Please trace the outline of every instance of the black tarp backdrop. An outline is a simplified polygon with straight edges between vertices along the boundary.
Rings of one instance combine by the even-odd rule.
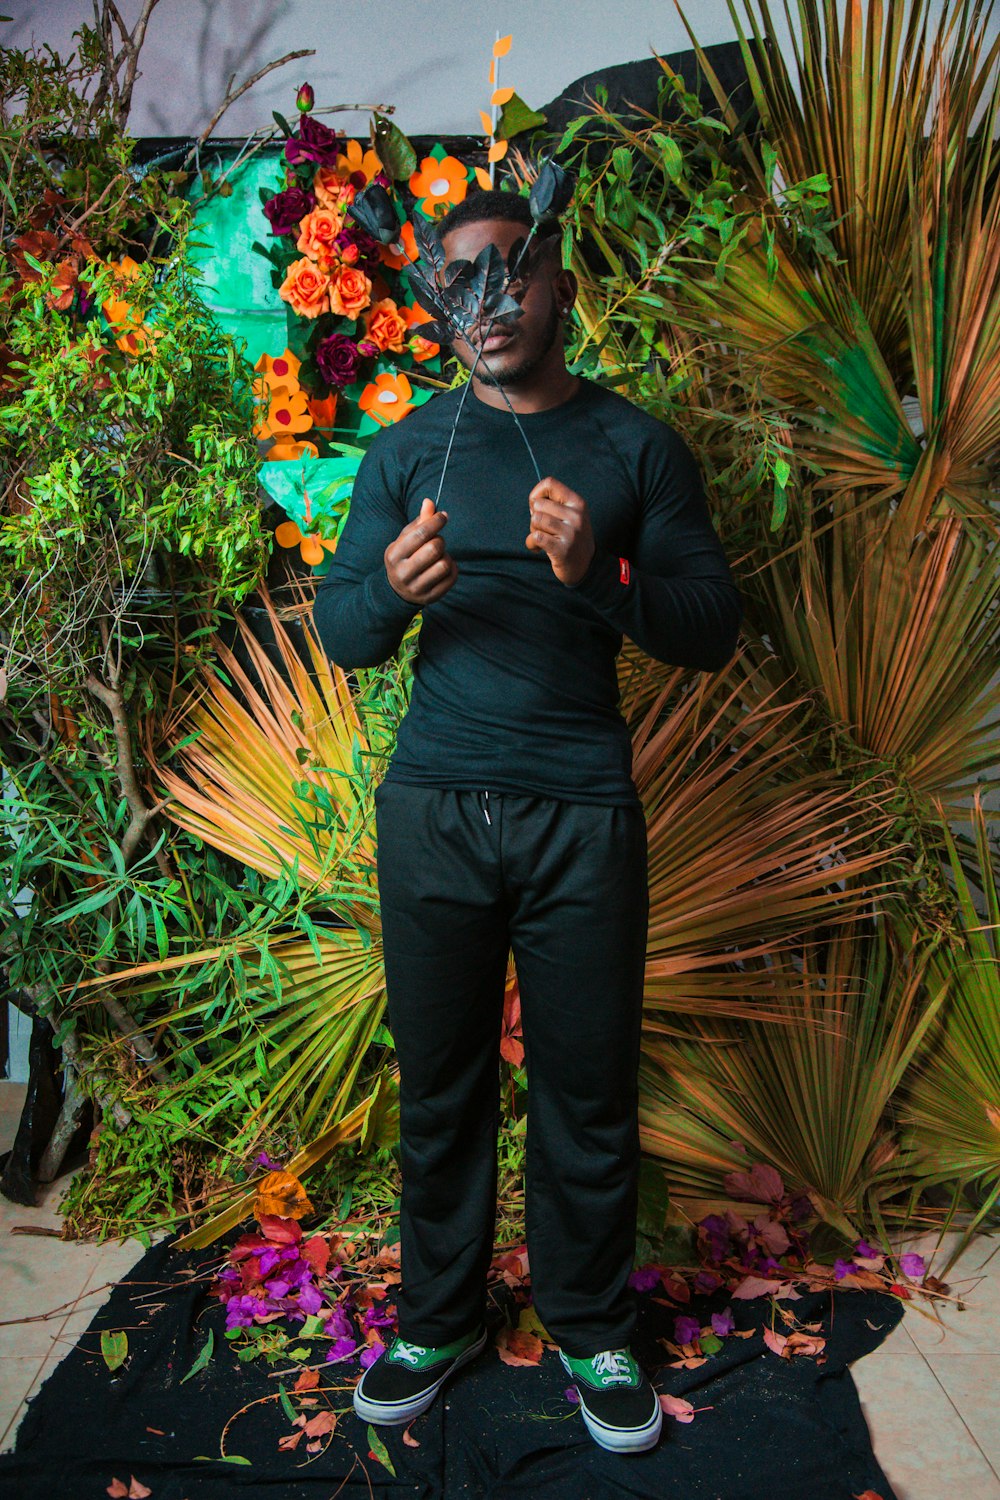
[[[317,1455],[279,1450],[279,1439],[295,1431],[276,1396],[278,1381],[261,1362],[241,1364],[223,1335],[224,1309],[208,1292],[206,1276],[220,1264],[218,1251],[176,1252],[172,1238],[157,1242],[140,1260],[27,1407],[12,1454],[0,1455],[0,1490],[7,1500],[35,1500],[44,1495],[100,1500],[115,1476],[128,1485],[132,1474],[151,1490],[151,1500],[275,1500],[360,1500],[376,1491],[412,1500],[662,1500],[852,1500],[868,1489],[884,1500],[896,1499],[874,1455],[848,1363],[875,1349],[902,1317],[902,1303],[886,1294],[855,1291],[812,1293],[782,1304],[803,1323],[822,1322],[825,1364],[810,1356],[779,1357],[762,1340],[772,1315],[769,1298],[732,1303],[737,1329],[755,1329],[752,1338],[725,1338],[722,1349],[694,1371],[656,1367],[670,1357],[657,1340],[673,1335],[674,1312],[643,1295],[634,1349],[662,1391],[690,1400],[697,1413],[690,1424],[666,1416],[660,1445],[650,1453],[620,1457],[597,1448],[564,1393],[569,1382],[556,1354],[548,1349],[538,1367],[514,1369],[502,1363],[492,1343],[409,1428],[419,1447],[404,1445],[401,1429],[380,1428],[396,1477],[370,1456],[367,1430],[350,1409],[350,1389],[330,1391],[329,1405],[345,1410],[327,1448]],[[130,1350],[123,1366],[111,1373],[100,1354],[100,1330],[126,1329]],[[686,1308],[704,1323],[729,1300],[717,1293]],[[215,1354],[206,1368],[182,1383],[212,1329]],[[243,1409],[227,1430],[226,1452],[251,1461],[246,1465],[220,1461],[220,1436],[232,1416]],[[494,1307],[493,1328],[501,1326],[509,1296],[504,1287]],[[320,1385],[331,1388],[339,1378],[330,1367]],[[326,1345],[315,1342],[317,1361]]]

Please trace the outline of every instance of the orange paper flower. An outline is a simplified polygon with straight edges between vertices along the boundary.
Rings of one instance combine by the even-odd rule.
[[[330,279],[324,270],[308,257],[304,257],[290,264],[284,282],[279,291],[279,296],[288,302],[299,316],[314,318],[327,311],[330,306]]]
[[[356,267],[346,265],[342,265],[335,270],[330,286],[330,307],[335,314],[349,318],[356,318],[371,302],[372,281],[364,272]]]
[[[275,389],[280,386],[290,390],[298,386],[298,374],[301,362],[287,347],[281,355],[273,356],[262,354],[253,368],[261,375],[260,381],[254,383],[255,393],[262,388]]]
[[[386,297],[373,305],[366,319],[366,337],[382,351],[404,352],[407,323],[392,297]]]
[[[411,401],[412,387],[403,373],[382,372],[375,380],[366,386],[359,400],[359,407],[381,425],[386,426],[401,420],[413,409]]]
[[[389,246],[381,246],[380,261],[391,269],[400,270],[409,263],[417,260],[419,255],[412,224],[408,221],[401,226],[400,238],[403,246],[403,253],[393,252]]]
[[[309,430],[313,425],[313,419],[308,410],[308,399],[306,393],[299,389],[292,391],[279,387],[273,391],[266,416],[259,418],[254,427],[254,433],[259,438],[291,436]]]
[[[365,181],[359,185],[355,180],[352,185],[356,187],[365,187],[383,167],[374,149],[364,149],[359,141],[352,140],[347,142],[343,154],[338,155],[336,168],[345,180],[351,180],[359,173],[363,175]]]
[[[297,248],[310,258],[326,266],[339,258],[339,252],[334,243],[343,226],[342,216],[336,208],[318,208],[301,220]]]
[[[454,205],[464,200],[467,190],[467,168],[453,156],[445,156],[441,161],[429,155],[422,161],[418,170],[412,174],[409,180],[410,189],[419,201],[419,209],[431,217],[437,217]]]
[[[287,520],[276,527],[275,538],[279,545],[289,549],[298,546],[304,562],[311,566],[317,566],[323,561],[324,551],[336,551],[336,542],[330,539],[322,538],[316,533],[304,535],[294,520]]]
[[[309,411],[313,418],[314,425],[323,432],[331,432],[334,426],[337,407],[337,394],[331,394],[324,399],[309,398]]]
[[[277,439],[267,452],[266,458],[268,462],[291,461],[302,458],[308,455],[315,459],[320,455],[317,445],[311,441],[302,439]]]
[[[407,340],[407,344],[417,362],[423,362],[432,358],[440,352],[440,345],[425,338],[418,333],[413,331],[419,324],[430,320],[430,314],[416,301],[412,306],[404,306],[400,308],[400,313],[407,325],[410,335]]]

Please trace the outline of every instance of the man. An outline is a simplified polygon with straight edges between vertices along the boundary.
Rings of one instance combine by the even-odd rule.
[[[438,510],[434,501],[461,389],[439,395],[375,438],[359,469],[347,522],[315,605],[315,622],[328,653],[344,669],[375,665],[393,655],[416,612],[423,614],[411,699],[387,773],[376,791],[377,860],[389,1016],[401,1078],[401,1269],[397,1337],[357,1383],[354,1408],[369,1422],[407,1422],[427,1408],[446,1379],[485,1346],[485,1282],[494,1244],[502,1000],[510,947],[518,974],[527,1077],[526,1232],[535,1307],[577,1387],[586,1428],[601,1446],[626,1453],[654,1446],[663,1420],[656,1395],[628,1349],[637,1311],[628,1283],[634,1257],[638,1166],[637,1081],[648,912],[646,826],[631,770],[631,739],[620,712],[615,660],[625,633],[650,656],[703,671],[724,668],[736,645],[743,607],[709,517],[696,465],[678,434],[622,397],[566,370],[563,331],[577,291],[575,275],[561,264],[559,226],[554,224],[511,289],[523,315],[495,323],[465,401]],[[511,192],[482,191],[453,208],[437,227],[447,260],[470,260],[491,241],[506,259],[532,225],[527,200]],[[540,482],[502,393],[511,401],[544,476]],[[471,370],[484,330],[476,345],[456,338],[454,353]]]

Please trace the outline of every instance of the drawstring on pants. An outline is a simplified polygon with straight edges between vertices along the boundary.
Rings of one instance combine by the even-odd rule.
[[[492,821],[488,809],[488,801],[489,795],[488,790],[484,789],[483,794],[484,801],[483,805],[483,809],[486,822],[491,825]]]

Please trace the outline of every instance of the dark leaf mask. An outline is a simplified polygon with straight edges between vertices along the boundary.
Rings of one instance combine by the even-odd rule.
[[[572,176],[550,158],[543,164],[530,191],[529,204],[533,220],[538,224],[554,219],[567,207],[572,198],[574,183]]]
[[[347,206],[346,212],[356,220],[364,231],[381,244],[388,245],[400,240],[401,227],[392,198],[384,186],[377,183],[372,183],[356,195],[352,203]]]

